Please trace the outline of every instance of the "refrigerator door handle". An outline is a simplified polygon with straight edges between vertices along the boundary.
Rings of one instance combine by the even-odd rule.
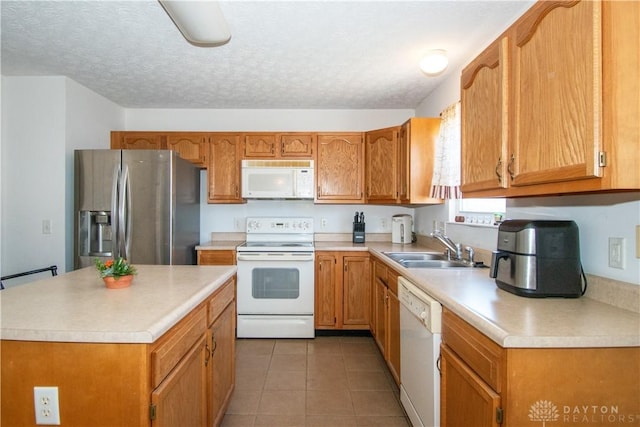
[[[125,219],[126,223],[124,235],[125,238],[124,243],[124,258],[128,260],[131,250],[132,219],[132,213],[131,206],[132,202],[131,191],[131,178],[129,173],[129,169],[126,164],[124,168],[124,173],[123,180],[124,184],[125,204],[126,208],[125,215]]]
[[[115,242],[113,242],[112,250],[114,259],[120,256],[119,238],[118,240],[120,223],[119,222],[119,215],[118,200],[120,185],[119,186],[120,176],[120,166],[118,163],[114,168],[112,183],[111,217],[112,225],[112,235],[115,236]]]
[[[119,225],[117,233],[118,247],[118,256],[126,259],[125,234],[126,230],[125,213],[126,204],[125,206],[126,178],[128,174],[128,170],[125,164],[122,165],[122,170],[119,181],[118,208],[118,219]]]

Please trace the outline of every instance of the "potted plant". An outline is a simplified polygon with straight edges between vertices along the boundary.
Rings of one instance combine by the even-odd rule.
[[[117,289],[118,288],[122,288],[130,286],[133,276],[137,273],[135,267],[130,265],[124,258],[120,257],[112,260],[102,261],[98,259],[95,260],[96,267],[107,288]]]

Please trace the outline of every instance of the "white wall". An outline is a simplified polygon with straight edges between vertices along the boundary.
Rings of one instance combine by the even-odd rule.
[[[2,230],[0,267],[3,275],[11,274],[56,264],[62,273],[72,266],[73,180],[73,148],[108,148],[110,143],[109,130],[124,127],[124,110],[111,102],[65,77],[14,77],[2,76]],[[42,234],[42,222],[45,218],[52,221],[52,234]],[[35,279],[30,278],[10,280],[7,285]]]
[[[205,131],[364,131],[402,124],[407,119],[414,116],[414,110],[408,109],[384,110],[280,110],[233,109],[224,110],[208,109],[128,109],[126,113],[126,130],[180,130]]]
[[[635,225],[640,223],[640,192],[620,195],[585,195],[514,199],[507,201],[507,218],[554,219],[571,219],[576,221],[580,230],[581,256],[585,272],[596,275],[640,285],[640,259],[635,258]],[[444,108],[460,99],[460,82],[459,73],[450,78],[420,104],[416,111],[416,116],[433,116]],[[454,224],[449,224],[447,229],[450,237],[454,240],[489,250],[495,250],[497,243],[497,233],[495,229],[483,228]],[[433,220],[448,221],[449,203],[442,206],[425,207],[416,209],[415,221],[421,234],[431,233]],[[608,263],[608,237],[622,237],[626,239],[626,269],[609,268]]]
[[[2,231],[2,275],[11,274],[56,264],[63,269],[65,262],[65,227],[64,196],[65,192],[64,149],[65,120],[64,77],[43,77],[37,78],[3,77],[2,82]],[[52,234],[42,235],[42,222],[45,218],[52,221]]]

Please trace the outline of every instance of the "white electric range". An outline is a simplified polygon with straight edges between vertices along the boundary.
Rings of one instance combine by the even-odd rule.
[[[246,223],[246,242],[237,248],[237,336],[243,338],[311,338],[315,336],[314,323],[314,225],[313,218],[265,217],[249,217]]]

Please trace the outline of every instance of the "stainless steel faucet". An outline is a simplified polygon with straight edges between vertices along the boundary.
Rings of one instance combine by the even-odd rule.
[[[447,252],[449,259],[453,255],[455,260],[462,260],[462,250],[461,245],[453,242],[450,238],[438,231],[435,232],[431,233],[431,237],[435,238],[437,240],[447,248]]]

